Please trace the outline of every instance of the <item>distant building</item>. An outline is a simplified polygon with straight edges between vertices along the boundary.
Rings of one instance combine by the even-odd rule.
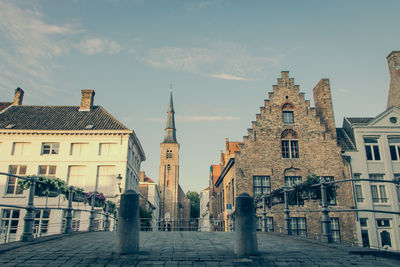
[[[252,124],[238,152],[235,152],[235,195],[238,196],[243,193],[248,193],[253,196],[258,197],[275,189],[285,186],[291,186],[306,181],[308,176],[314,175],[331,180],[341,180],[350,176],[349,171],[341,154],[341,149],[338,143],[333,110],[329,80],[323,78],[313,89],[315,108],[310,107],[310,101],[304,99],[304,93],[299,92],[299,86],[294,84],[294,79],[289,77],[288,71],[283,71],[277,81],[277,85],[273,85],[273,92],[269,92],[269,98],[264,103]],[[321,208],[318,200],[307,200],[297,202],[290,212],[291,234],[296,235],[319,237],[321,233],[321,213],[307,212],[309,210],[317,210]],[[352,241],[356,238],[354,218],[354,212],[344,212],[330,212],[333,240],[337,242],[341,240]],[[257,221],[259,230],[266,229],[273,231],[284,231],[283,204],[278,204],[266,209],[266,217],[264,221],[262,208],[257,210]],[[352,209],[354,206],[351,182],[339,184],[336,199],[330,203],[336,209]]]
[[[218,225],[220,225],[220,223],[218,220],[217,196],[217,188],[215,185],[221,172],[221,167],[218,163],[218,165],[211,165],[210,167],[209,182],[209,213],[210,223],[212,227],[212,230],[218,230]]]
[[[225,152],[221,152],[221,160],[220,164],[221,172],[215,184],[216,189],[217,210],[219,225],[219,230],[226,231],[234,231],[234,226],[233,215],[235,211],[235,170],[235,152],[239,150],[239,145],[243,143],[239,142],[230,142],[226,137],[225,146]]]
[[[356,208],[364,210],[356,213],[357,238],[360,244],[366,247],[400,250],[400,219],[398,214],[382,213],[386,212],[399,212],[400,194],[399,186],[392,183],[386,183],[382,181],[390,181],[400,178],[400,51],[393,51],[387,58],[391,77],[387,109],[375,117],[345,117],[343,123],[343,128],[339,129],[342,148],[350,162],[353,178],[358,179],[368,179],[381,180],[382,182],[359,181],[354,184]]]
[[[172,93],[171,91],[167,122],[165,130],[165,137],[161,145],[160,165],[159,174],[160,206],[160,217],[162,229],[169,231],[172,230],[185,230],[189,229],[190,211],[190,202],[183,191],[179,184],[179,143],[177,142],[176,135],[174,111],[173,104]]]
[[[139,190],[139,171],[141,162],[145,160],[145,155],[140,143],[134,131],[129,129],[107,112],[103,107],[94,105],[94,90],[82,90],[81,104],[77,106],[22,106],[24,91],[18,87],[15,92],[14,102],[0,112],[0,172],[10,173],[22,176],[33,175],[56,177],[66,181],[68,185],[82,188],[86,191],[96,191],[104,193],[108,200],[118,203],[120,194],[127,189]],[[18,240],[22,232],[23,218],[25,214],[25,209],[1,207],[0,215],[2,228],[0,239],[8,241]],[[58,233],[63,229],[64,213],[60,210],[50,210],[42,209],[35,212],[35,236]],[[0,175],[0,203],[4,205],[17,205],[26,206],[28,191],[20,192],[17,179]],[[63,197],[55,198],[35,197],[35,206],[43,208],[48,207],[66,207],[67,202]],[[87,230],[89,213],[76,211],[73,215],[73,231]],[[103,218],[97,215],[96,220],[96,227],[100,229]],[[74,203],[72,207],[84,209],[84,203]],[[115,178],[119,175],[123,178],[120,182]]]
[[[211,230],[210,220],[209,205],[209,187],[207,187],[207,188],[201,191],[200,194],[200,216],[198,225],[198,230],[200,231],[207,232]]]
[[[154,231],[158,231],[159,227],[160,201],[160,196],[158,186],[153,180],[146,176],[144,171],[140,172],[139,190],[141,195],[151,204],[152,208],[151,213],[152,217],[151,222],[151,230]]]

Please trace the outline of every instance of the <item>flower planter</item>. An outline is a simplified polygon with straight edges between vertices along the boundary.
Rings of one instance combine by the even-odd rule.
[[[82,192],[74,192],[73,194],[72,201],[75,202],[84,202],[87,200],[87,196],[86,193]]]
[[[41,184],[42,185],[36,185],[35,192],[35,196],[44,197],[57,197],[59,194],[58,190],[49,186]]]
[[[105,205],[105,201],[102,199],[100,199],[96,198],[94,204],[95,207],[103,207]],[[90,197],[88,200],[89,205],[92,205],[92,201],[91,203],[92,199]]]

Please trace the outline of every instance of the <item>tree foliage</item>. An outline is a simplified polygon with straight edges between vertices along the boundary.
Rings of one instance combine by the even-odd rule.
[[[188,191],[186,195],[189,200],[190,200],[191,206],[191,218],[199,218],[200,216],[200,197],[198,192],[192,191]]]

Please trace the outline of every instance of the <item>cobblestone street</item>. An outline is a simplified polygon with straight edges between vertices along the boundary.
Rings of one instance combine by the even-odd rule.
[[[342,246],[330,246],[316,242],[275,234],[258,233],[259,255],[247,258],[238,258],[233,254],[234,233],[177,232],[140,232],[140,253],[132,255],[118,255],[114,253],[116,235],[112,232],[97,232],[72,235],[39,243],[11,249],[0,254],[0,266],[7,266],[152,266],[355,266],[400,266],[400,260],[374,256],[366,254],[360,255],[352,253],[353,249]],[[362,249],[356,251],[365,253],[367,251]]]

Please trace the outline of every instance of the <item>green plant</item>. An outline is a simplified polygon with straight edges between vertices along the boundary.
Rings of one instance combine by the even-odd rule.
[[[69,189],[65,181],[58,178],[53,177],[39,176],[31,175],[25,177],[29,179],[30,180],[21,180],[21,178],[18,182],[19,187],[20,185],[21,190],[25,190],[29,189],[32,183],[31,179],[35,179],[36,181],[35,193],[42,193],[45,195],[49,195],[50,192],[58,192],[64,195],[65,196],[67,196],[69,192]]]
[[[109,200],[107,200],[105,206],[103,208],[104,211],[107,212],[107,206],[108,208],[108,212],[112,214],[114,214],[116,211],[117,207],[116,203],[113,202]]]

